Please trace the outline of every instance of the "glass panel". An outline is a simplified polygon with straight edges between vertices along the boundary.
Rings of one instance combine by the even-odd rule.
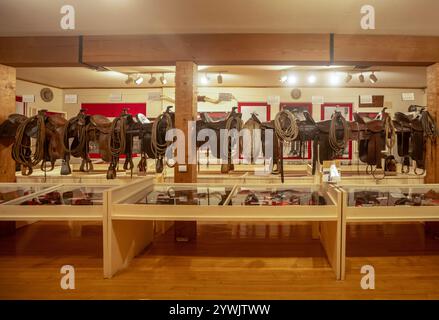
[[[232,205],[240,206],[243,205],[266,206],[305,205],[324,205],[333,204],[329,197],[319,192],[318,188],[302,187],[240,187],[236,195],[232,199]]]
[[[348,192],[348,206],[364,207],[385,206],[439,206],[439,186],[430,187],[425,185],[419,185],[421,186],[409,187],[349,187],[345,188]]]
[[[232,190],[232,187],[214,187],[192,186],[160,186],[154,185],[152,190],[145,191],[141,196],[139,200],[134,202],[137,204],[171,205],[206,205],[208,206],[223,205]]]
[[[30,185],[22,185],[18,184],[16,185],[0,185],[0,204],[28,195],[33,193],[38,192],[43,190],[55,186],[53,185],[36,185],[38,184]]]
[[[22,202],[21,205],[103,205],[103,192],[113,186],[63,186],[61,188],[48,193],[45,193],[28,200]]]

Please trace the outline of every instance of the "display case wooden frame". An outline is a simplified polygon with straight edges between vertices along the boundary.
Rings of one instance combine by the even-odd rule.
[[[384,206],[362,207],[348,206],[349,194],[349,189],[354,188],[362,189],[363,188],[372,188],[376,191],[381,189],[384,190],[392,188],[398,188],[417,189],[422,188],[439,190],[439,184],[426,184],[400,185],[353,185],[339,186],[338,188],[342,193],[342,230],[341,253],[341,280],[345,280],[346,266],[346,231],[348,223],[381,223],[404,222],[416,222],[439,221],[439,206]]]
[[[318,223],[320,240],[337,280],[341,275],[341,192],[335,187],[329,186],[326,191],[333,204],[324,206],[228,206],[229,201],[236,193],[238,186],[252,187],[246,184],[217,184],[213,187],[229,186],[232,190],[224,205],[219,206],[191,205],[168,205],[131,204],[126,202],[134,202],[144,195],[145,191],[154,189],[153,179],[147,178],[125,186],[121,186],[108,191],[108,243],[105,247],[107,260],[104,270],[104,276],[109,279],[119,271],[127,267],[131,260],[153,241],[153,221],[269,221],[302,221]],[[181,184],[177,186],[197,187],[210,187],[205,184]],[[298,184],[297,187],[319,187],[315,184]],[[284,188],[287,186],[278,183],[278,187]],[[161,186],[165,186],[173,184],[155,184]],[[255,189],[262,185],[254,185]],[[277,185],[270,185],[271,188]]]
[[[103,202],[102,206],[98,205],[58,205],[30,206],[19,205],[24,201],[29,200],[37,196],[58,190],[64,187],[102,187],[105,185],[85,184],[59,184],[54,186],[13,200],[3,204],[1,208],[0,221],[26,221],[30,220],[47,221],[102,221],[106,220],[107,208],[108,201],[107,198],[107,192],[103,191]],[[114,186],[108,185],[109,189]]]

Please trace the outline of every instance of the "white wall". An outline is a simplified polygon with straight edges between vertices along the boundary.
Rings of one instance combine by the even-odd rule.
[[[28,103],[28,108],[35,107],[38,109],[46,109],[50,111],[63,111],[63,90],[56,88],[20,80],[17,80],[16,89],[16,96],[31,95],[35,96],[35,103]],[[44,102],[41,98],[40,93],[41,89],[48,87],[53,91],[54,97],[51,102]]]
[[[74,117],[79,111],[82,103],[111,103],[109,96],[114,93],[122,94],[122,102],[131,103],[147,103],[147,117],[155,117],[161,113],[163,109],[163,106],[167,106],[166,102],[158,101],[148,101],[148,94],[154,92],[162,94],[162,89],[65,89],[64,94],[78,94],[78,104],[64,104],[64,111],[66,111],[68,117]]]

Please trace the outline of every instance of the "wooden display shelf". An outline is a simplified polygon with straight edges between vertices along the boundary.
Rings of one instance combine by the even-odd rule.
[[[153,221],[284,221],[303,221],[318,223],[317,233],[337,279],[341,276],[340,256],[341,250],[341,192],[335,187],[330,186],[326,191],[327,199],[333,203],[323,206],[296,205],[288,206],[256,206],[228,205],[235,195],[240,185],[250,189],[252,185],[242,184],[216,184],[214,188],[228,187],[232,190],[223,205],[218,206],[133,204],[144,197],[148,191],[152,191],[154,187],[153,179],[146,178],[126,186],[120,186],[108,191],[108,244],[105,248],[109,260],[105,263],[104,276],[110,278],[117,272],[127,267],[132,259],[153,241]],[[206,184],[178,184],[179,187],[212,187]],[[314,184],[300,184],[296,187],[319,187]],[[285,188],[287,185],[280,184],[268,186],[272,188]],[[173,186],[169,184],[156,184],[156,186]],[[262,185],[254,185],[256,189]]]
[[[348,206],[350,189],[367,189],[375,191],[383,190],[384,191],[395,188],[406,188],[408,192],[421,189],[426,190],[434,189],[439,191],[439,184],[419,184],[407,185],[401,184],[395,185],[364,185],[358,184],[356,185],[348,185],[336,187],[342,192],[342,199],[341,203],[342,209],[342,225],[341,258],[341,279],[345,280],[346,260],[346,231],[348,223],[382,223],[405,222],[416,222],[439,221],[439,206],[384,206],[362,207]]]

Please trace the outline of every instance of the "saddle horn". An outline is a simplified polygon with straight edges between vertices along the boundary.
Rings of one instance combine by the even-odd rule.
[[[164,112],[169,113],[171,113],[171,108],[172,110],[173,106],[167,106],[166,111]]]

